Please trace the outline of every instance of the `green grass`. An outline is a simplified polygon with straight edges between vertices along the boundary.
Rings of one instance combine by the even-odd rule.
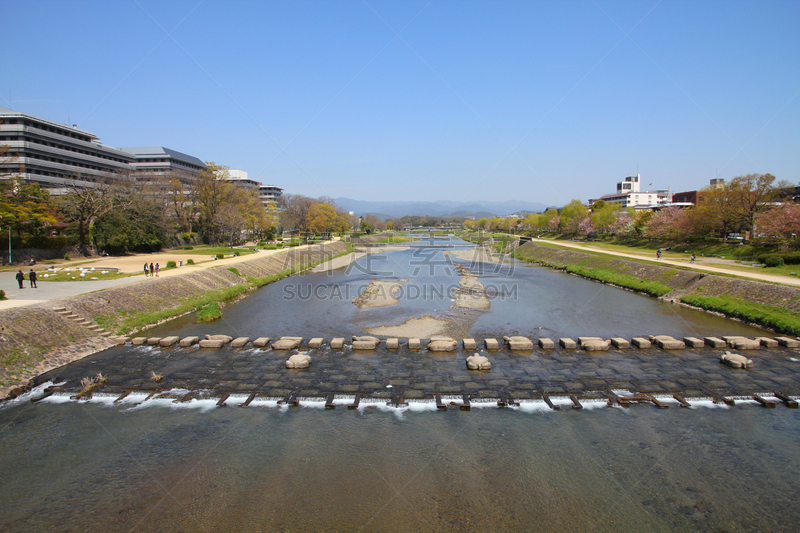
[[[198,312],[196,316],[198,321],[207,323],[212,322],[221,318],[222,317],[222,313],[217,302],[211,302],[206,305]]]
[[[763,326],[776,331],[793,335],[800,335],[800,314],[789,310],[767,305],[743,301],[730,295],[710,296],[687,295],[681,298],[682,302],[708,310],[719,312],[731,317],[738,318],[745,321]]]
[[[623,274],[607,269],[592,268],[578,265],[567,265],[566,270],[571,273],[574,273],[583,277],[600,281],[647,294],[655,297],[659,297],[671,292],[672,289],[668,286],[655,281],[641,279],[631,275]]]
[[[399,236],[392,236],[388,237],[374,241],[373,244],[392,243],[396,243],[413,242],[419,239],[409,237]]]
[[[234,274],[239,277],[243,277],[242,276],[237,269],[233,267],[229,267],[228,270]]]
[[[255,253],[253,249],[239,247],[231,249],[230,247],[224,246],[213,246],[203,245],[201,246],[196,246],[191,250],[175,249],[177,250],[169,250],[170,253],[173,253],[185,255],[208,255],[215,256],[218,254],[222,254],[227,257],[234,253],[238,252],[241,255],[243,255]]]
[[[139,272],[135,273],[124,273],[111,270],[107,271],[107,274],[101,274],[102,270],[98,269],[92,272],[90,271],[85,272],[84,278],[80,276],[81,272],[72,268],[70,272],[66,272],[62,270],[54,274],[50,272],[44,271],[37,272],[37,282],[49,282],[54,281],[58,282],[75,281],[87,281],[112,280],[130,277],[141,274]],[[26,281],[28,272],[23,271],[26,275]],[[48,273],[48,277],[43,276]]]

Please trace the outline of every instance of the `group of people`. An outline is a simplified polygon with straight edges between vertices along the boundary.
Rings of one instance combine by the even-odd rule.
[[[37,275],[35,271],[31,269],[28,276],[31,288],[38,288],[36,283],[37,279]],[[16,279],[18,282],[20,290],[24,288],[25,273],[20,269],[16,275]]]
[[[662,256],[662,249],[660,248],[656,250],[657,259],[660,260]],[[695,263],[696,261],[696,254],[694,251],[691,255],[690,263]]]
[[[144,265],[144,272],[145,276],[153,276],[157,277],[160,271],[160,267],[159,263],[155,263],[155,267],[153,263],[149,263],[149,266],[146,262]]]

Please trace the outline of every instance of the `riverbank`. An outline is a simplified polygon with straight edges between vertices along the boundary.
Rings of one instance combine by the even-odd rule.
[[[722,276],[681,269],[673,266],[662,266],[622,259],[600,253],[589,253],[543,246],[530,242],[516,249],[513,256],[519,259],[566,271],[586,278],[643,293],[669,301],[696,307],[771,329],[777,332],[800,336],[800,289],[783,285]]]
[[[282,278],[308,269],[351,252],[351,247],[343,241],[291,250],[176,276],[146,279],[139,282],[104,290],[2,311],[0,327],[0,397],[5,397],[14,389],[23,386],[32,378],[44,372],[111,346],[111,342],[88,327],[57,312],[60,307],[99,325],[112,334],[128,334],[144,330],[165,321],[194,311],[211,302],[221,302],[241,297],[247,292]],[[65,347],[80,347],[69,352],[69,359],[62,353]]]

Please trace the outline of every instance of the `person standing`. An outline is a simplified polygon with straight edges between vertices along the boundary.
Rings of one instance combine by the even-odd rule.
[[[146,262],[144,265],[144,272],[145,276],[148,276],[149,271],[148,269],[148,265]]]
[[[159,275],[160,270],[160,266],[159,263],[156,263],[155,266],[155,274],[157,278]]]
[[[154,266],[152,262],[149,265],[149,270],[151,278],[153,275],[154,277]]]
[[[33,269],[30,269],[29,275],[29,279],[31,288],[38,288],[37,285],[37,275]]]
[[[657,251],[657,259],[660,260],[662,255],[662,250],[659,248]]]
[[[24,283],[24,274],[21,269],[20,269],[18,273],[16,275],[16,279],[18,282],[20,290],[24,288],[23,281]]]

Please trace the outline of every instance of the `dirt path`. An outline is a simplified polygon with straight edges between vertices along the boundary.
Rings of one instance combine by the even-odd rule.
[[[654,261],[661,264],[684,267],[692,270],[730,275],[744,278],[793,286],[800,286],[800,278],[793,278],[785,276],[767,274],[760,272],[747,272],[735,269],[725,268],[724,264],[735,264],[731,261],[715,258],[713,262],[715,266],[704,264],[706,257],[699,262],[691,263],[687,261],[682,261],[667,259],[656,260],[653,254],[642,254],[615,252],[589,245],[579,243],[548,240],[542,240],[548,243],[567,248],[594,252],[632,259]]]

